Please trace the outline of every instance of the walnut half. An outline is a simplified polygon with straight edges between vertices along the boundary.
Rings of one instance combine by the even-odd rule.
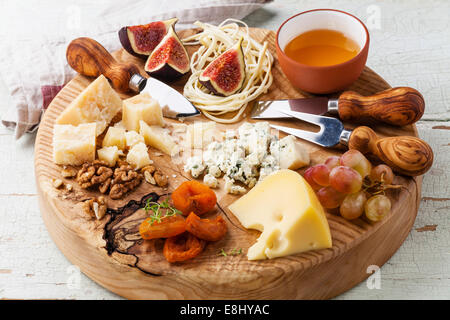
[[[83,203],[83,209],[85,213],[92,217],[94,217],[98,220],[101,220],[105,215],[107,210],[107,206],[106,199],[102,196],[99,197],[90,199],[84,202]]]

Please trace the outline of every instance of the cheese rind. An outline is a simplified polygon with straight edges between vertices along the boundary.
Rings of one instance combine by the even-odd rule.
[[[120,150],[124,150],[126,146],[125,129],[124,129],[117,127],[109,127],[107,132],[104,138],[103,139],[102,146],[105,147],[111,146],[115,146]]]
[[[119,150],[117,146],[108,146],[97,150],[97,152],[99,160],[100,160],[105,162],[112,167],[115,166],[116,163],[119,157]]]
[[[122,120],[123,124],[127,130],[133,130],[139,133],[140,125],[140,121],[142,120],[149,125],[153,125],[164,126],[164,122],[161,108],[158,102],[145,92],[130,98],[123,101]]]
[[[86,162],[91,162],[95,160],[96,140],[96,123],[91,123],[87,124],[82,124],[78,126],[54,124],[53,141],[53,156],[55,164],[68,165],[80,165]]]
[[[102,75],[101,75],[80,93],[60,115],[56,120],[56,124],[67,124],[76,125],[95,122],[97,124],[96,131],[97,136],[103,132],[114,117],[122,108],[122,101],[120,97],[113,89],[106,78]]]
[[[152,163],[154,162],[149,158],[147,146],[142,142],[140,142],[132,147],[130,151],[128,152],[126,160],[134,169],[139,169],[143,167]]]
[[[268,176],[245,195],[228,207],[245,228],[254,229],[262,232],[254,245],[249,248],[247,255],[249,260],[254,260],[279,257],[311,250],[330,248],[332,244],[330,229],[324,211],[313,190],[300,174],[291,170],[283,169]]]
[[[172,136],[170,136],[168,129],[162,128],[159,126],[148,126],[145,122],[141,120],[140,123],[140,133],[144,138],[146,144],[155,148],[171,156],[174,156],[180,152],[180,148],[176,143]]]

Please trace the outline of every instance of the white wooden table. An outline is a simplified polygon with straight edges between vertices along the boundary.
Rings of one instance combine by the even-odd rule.
[[[413,229],[401,248],[381,269],[381,288],[369,289],[365,281],[342,295],[336,299],[450,299],[450,194],[449,190],[450,178],[450,22],[450,1],[444,0],[427,1],[415,0],[402,1],[348,0],[327,1],[323,0],[278,0],[246,18],[246,22],[251,26],[276,30],[283,20],[298,12],[315,8],[335,8],[350,12],[361,18],[370,27],[371,41],[368,65],[393,86],[412,86],[422,92],[427,103],[425,116],[417,125],[420,136],[432,146],[435,154],[434,167],[424,176],[420,209]],[[1,163],[0,170],[0,292],[0,298],[103,299],[120,299],[116,295],[104,289],[82,274],[63,256],[50,238],[42,221],[38,207],[33,168],[33,159],[35,134],[30,134],[16,142],[11,131],[0,126]],[[4,84],[0,82],[0,114],[10,103]]]

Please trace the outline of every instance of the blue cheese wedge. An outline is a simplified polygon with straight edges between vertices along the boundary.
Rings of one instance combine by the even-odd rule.
[[[207,181],[223,176],[225,180],[225,188],[228,193],[237,194],[242,194],[246,192],[246,188],[251,188],[270,174],[284,168],[296,169],[309,164],[309,154],[295,141],[295,137],[291,136],[278,140],[277,136],[271,134],[269,122],[260,122],[256,123],[243,123],[237,130],[226,130],[223,141],[213,141],[207,145],[202,158],[197,156],[188,158],[184,169],[196,178],[204,173],[208,175]]]

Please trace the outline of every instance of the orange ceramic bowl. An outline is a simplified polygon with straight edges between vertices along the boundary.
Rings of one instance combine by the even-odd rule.
[[[369,44],[369,33],[365,25],[359,19],[352,15],[342,11],[331,9],[316,9],[300,13],[288,19],[279,27],[276,37],[276,47],[278,59],[281,67],[286,76],[295,87],[308,92],[319,94],[325,94],[340,91],[348,87],[359,77],[365,66],[368,54]],[[342,32],[346,36],[354,40],[358,44],[361,49],[357,55],[348,61],[339,64],[327,66],[311,66],[300,63],[290,58],[284,53],[284,49],[289,42],[297,36],[305,32],[318,29],[328,29]]]

